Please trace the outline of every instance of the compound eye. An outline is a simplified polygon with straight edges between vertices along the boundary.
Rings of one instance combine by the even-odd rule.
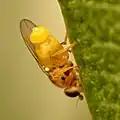
[[[80,95],[81,94],[77,91],[73,91],[73,92],[66,91],[65,94],[69,97],[76,97]]]
[[[67,87],[64,91],[64,93],[69,97],[73,97],[71,98],[79,96],[80,100],[83,100],[83,95],[80,94],[82,93],[80,93],[78,88],[73,86],[74,87],[68,88]]]

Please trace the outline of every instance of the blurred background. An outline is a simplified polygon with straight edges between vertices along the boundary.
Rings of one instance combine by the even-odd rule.
[[[24,43],[20,33],[19,26],[20,19],[27,18],[39,25],[43,25],[50,29],[54,36],[61,41],[63,41],[65,34],[65,28],[62,16],[60,12],[60,9],[56,0],[18,0],[20,1],[14,0],[1,0],[0,7],[0,38],[1,36],[0,43],[0,120],[91,120],[91,116],[89,112],[88,107],[85,100],[82,102],[79,101],[76,109],[76,105],[78,98],[72,99],[65,96],[62,89],[60,89],[53,85],[46,75],[44,75],[38,66],[36,62],[28,50]]]

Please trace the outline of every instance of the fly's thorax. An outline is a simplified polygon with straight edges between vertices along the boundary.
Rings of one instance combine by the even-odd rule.
[[[47,53],[47,55],[51,56],[48,54],[53,54],[54,53],[58,50],[63,48],[59,42],[52,36],[48,36],[46,40],[43,42],[39,44],[35,44],[35,49],[38,54],[38,55],[42,57],[42,56],[41,54],[44,53],[42,54]],[[45,56],[43,56],[43,57],[44,57]]]
[[[52,58],[52,55],[62,49],[64,49],[62,45],[61,45],[59,41],[58,41],[52,36],[48,36],[48,37],[45,41],[40,44],[35,44],[35,49],[38,56],[40,60],[40,64],[42,65],[50,68],[54,66],[58,66],[60,64],[65,64],[65,62],[68,58],[68,53],[64,52],[66,53],[62,53]]]

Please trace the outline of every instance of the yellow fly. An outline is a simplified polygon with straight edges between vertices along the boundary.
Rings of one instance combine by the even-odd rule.
[[[78,97],[82,100],[83,99],[83,95],[81,94],[83,91],[83,87],[81,82],[77,71],[75,68],[79,66],[74,66],[72,62],[70,61],[69,60],[69,52],[71,48],[75,46],[76,42],[72,43],[69,47],[65,48],[64,49],[63,44],[66,44],[67,37],[66,36],[64,42],[60,43],[54,36],[52,36],[49,30],[43,26],[37,26],[31,21],[27,19],[22,19],[20,22],[20,30],[23,38],[29,50],[33,56],[36,60],[39,66],[42,70],[48,77],[51,81],[53,83],[57,86],[61,88],[64,88],[64,92],[67,96],[72,97],[80,96]]]

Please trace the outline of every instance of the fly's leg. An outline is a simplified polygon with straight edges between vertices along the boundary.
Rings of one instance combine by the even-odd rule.
[[[62,49],[58,51],[51,55],[53,56],[50,57],[55,57],[63,53],[68,51],[76,45],[78,43],[75,41],[71,44],[69,45],[71,46],[66,47],[68,48]]]
[[[78,68],[79,70],[79,66],[72,66],[70,67],[66,67],[59,69],[56,71],[55,71],[52,73],[54,77],[57,77],[61,75],[69,70],[72,70],[74,68]]]
[[[83,86],[81,82],[79,81],[81,80],[76,79],[78,80],[73,81],[72,85],[70,86],[74,86],[78,88],[80,92],[83,92]]]
[[[72,71],[70,71],[69,76],[66,77],[65,82],[66,87],[69,88],[74,80],[74,75]]]
[[[63,42],[59,43],[62,45],[67,45],[67,32],[66,34]],[[69,50],[67,51],[71,53],[71,50]]]
[[[73,83],[73,87],[75,85],[77,89],[78,87],[79,93],[79,99],[82,100],[83,100],[84,97],[82,96],[84,95],[80,94],[84,92],[83,87],[83,86],[80,80],[75,80]]]
[[[66,34],[63,42],[59,43],[62,45],[66,45],[67,43],[67,32]]]

